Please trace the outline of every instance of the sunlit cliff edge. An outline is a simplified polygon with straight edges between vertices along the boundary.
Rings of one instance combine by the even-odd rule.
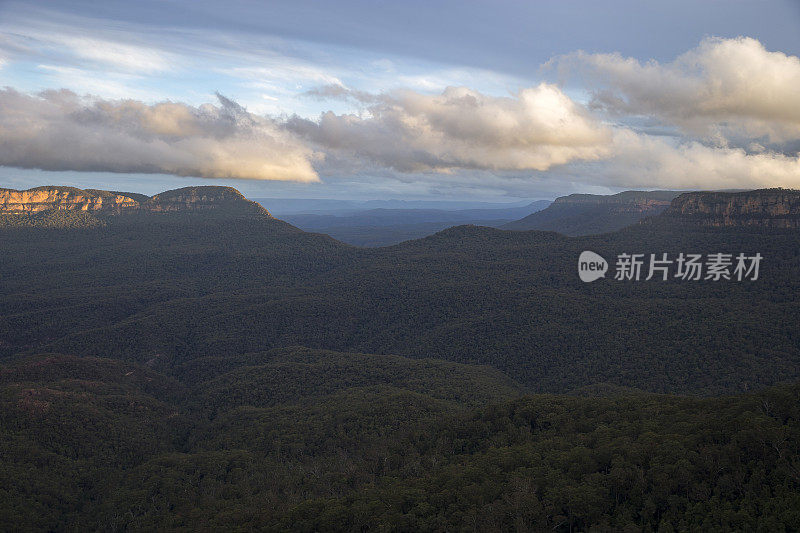
[[[265,209],[255,202],[248,200],[237,190],[231,187],[213,186],[194,186],[164,192],[151,197],[141,194],[88,189],[84,190],[66,186],[43,186],[26,190],[0,189],[0,214],[30,214],[50,210],[84,211],[99,214],[116,214],[142,212],[165,212],[215,210],[222,210],[256,214],[270,215]]]

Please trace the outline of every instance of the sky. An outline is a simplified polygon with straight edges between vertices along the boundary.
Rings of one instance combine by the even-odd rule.
[[[122,2],[38,1],[0,3],[0,186],[20,189],[51,184],[148,193],[192,185],[231,185],[251,197],[513,201],[554,197],[575,192],[611,193],[628,189],[724,189],[800,186],[800,0],[597,0],[481,1],[213,1],[182,0]]]

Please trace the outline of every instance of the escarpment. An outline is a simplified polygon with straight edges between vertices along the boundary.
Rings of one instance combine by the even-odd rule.
[[[132,197],[121,193],[114,193],[106,191],[85,190],[69,187],[55,187],[45,186],[26,190],[0,189],[0,212],[7,213],[34,213],[50,209],[56,209],[86,211],[113,211],[118,212],[124,209],[136,208],[141,204]]]
[[[665,219],[696,225],[714,227],[742,227],[747,226],[771,228],[800,228],[800,191],[788,189],[762,189],[742,192],[695,192],[682,194],[673,200],[670,206],[662,215]]]
[[[222,211],[240,214],[270,214],[258,204],[246,199],[239,191],[230,187],[208,186],[188,187],[169,191],[150,197],[141,194],[106,191],[93,189],[84,190],[71,187],[55,186],[44,186],[26,190],[0,189],[0,214],[31,214],[49,210],[85,211],[100,215],[113,215],[127,213],[150,212]]]
[[[632,213],[655,214],[659,213],[668,207],[672,199],[679,193],[671,191],[627,191],[613,195],[575,194],[556,198],[553,204],[554,208],[566,206],[603,206],[609,213]]]

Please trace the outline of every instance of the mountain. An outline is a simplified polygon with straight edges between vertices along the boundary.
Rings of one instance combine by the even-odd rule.
[[[554,231],[571,236],[599,234],[615,231],[638,222],[647,217],[656,215],[662,212],[669,206],[672,199],[678,196],[681,192],[669,191],[626,191],[613,195],[575,194],[558,198],[547,208],[502,226],[503,229],[516,230],[533,230]]]
[[[150,197],[141,194],[107,191],[92,189],[83,190],[71,187],[55,186],[44,186],[21,191],[10,189],[0,189],[0,215],[33,215],[47,211],[81,211],[100,216],[136,213],[141,212],[182,212],[202,210],[211,210],[234,214],[256,214],[269,216],[268,212],[258,204],[248,200],[238,191],[232,187],[209,186],[195,186],[169,191]],[[36,217],[28,219],[35,222]]]
[[[346,214],[284,214],[283,219],[304,230],[328,234],[340,241],[359,246],[385,246],[416,238],[421,238],[455,225],[469,224],[498,227],[512,220],[546,208],[552,202],[546,201],[537,201],[524,206],[507,208],[446,210],[436,209],[372,209]]]
[[[209,186],[193,186],[169,191],[156,195],[141,203],[139,208],[143,211],[158,212],[174,212],[204,210],[211,210],[224,212],[228,214],[249,214],[269,216],[269,212],[257,203],[246,199],[239,191],[231,187]]]
[[[143,199],[140,195],[94,190],[83,190],[71,187],[49,186],[43,186],[21,191],[10,189],[0,189],[0,213],[33,213],[45,210],[54,209],[89,211],[100,211],[117,212],[123,209],[138,207]]]
[[[720,227],[738,227],[749,226],[754,227],[800,229],[800,191],[787,189],[765,189],[761,190],[736,192],[698,192],[682,194],[673,200],[670,206],[664,213],[664,217],[672,221],[690,225]]]

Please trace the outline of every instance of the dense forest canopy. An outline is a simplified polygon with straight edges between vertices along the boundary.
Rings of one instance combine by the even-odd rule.
[[[5,256],[0,260],[2,354],[45,350],[146,362],[156,356],[167,369],[194,358],[243,353],[291,345],[326,349],[437,358],[463,363],[488,364],[515,377],[533,392],[565,392],[600,381],[662,393],[740,392],[800,376],[800,339],[797,333],[800,244],[796,230],[758,227],[687,227],[665,218],[605,235],[570,238],[554,233],[505,231],[474,226],[454,227],[427,238],[381,249],[356,249],[322,235],[308,234],[269,216],[195,212],[128,214],[104,218],[99,226],[60,229],[12,227],[3,230]],[[623,282],[606,279],[586,285],[577,278],[577,258],[582,250],[592,250],[611,260],[621,253],[662,254],[760,253],[763,257],[758,281],[724,282],[682,280]]]
[[[183,368],[183,383],[143,365],[107,358],[38,354],[0,365],[1,523],[36,530],[179,530],[246,529],[315,531],[414,530],[572,531],[593,528],[607,530],[793,530],[800,526],[800,388],[786,385],[744,395],[706,399],[648,394],[626,390],[603,390],[600,396],[520,396],[519,386],[490,368],[387,356],[337,353],[295,348],[203,361]]]

